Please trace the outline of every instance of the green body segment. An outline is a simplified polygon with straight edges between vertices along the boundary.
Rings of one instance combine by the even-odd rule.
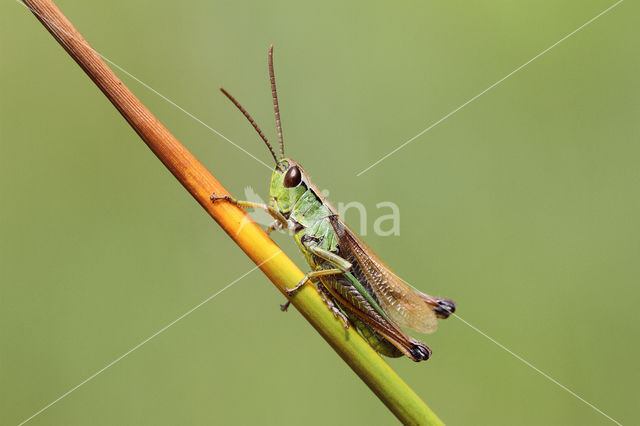
[[[323,269],[337,266],[330,264],[325,260],[313,254],[303,243],[303,238],[310,238],[317,242],[318,248],[338,254],[338,238],[328,217],[334,214],[328,206],[318,199],[312,189],[308,188],[297,200],[289,198],[292,203],[289,219],[300,225],[300,229],[295,233],[294,238],[310,266],[315,270]],[[387,315],[374,298],[351,272],[346,272],[342,275],[348,280],[382,317],[389,320]]]
[[[336,254],[338,253],[338,238],[329,219],[335,213],[330,206],[317,197],[313,187],[302,185],[287,189],[283,182],[284,175],[276,168],[272,176],[270,188],[270,207],[280,212],[287,218],[290,228],[294,230],[294,239],[303,253],[309,265],[315,270],[333,268],[337,266],[318,256],[309,250],[304,241],[313,241],[314,247]],[[401,356],[402,352],[345,308],[337,303],[341,310],[356,327],[360,333],[376,351],[386,356],[395,357]],[[345,282],[354,287],[362,298],[381,316],[386,320],[391,321],[387,315],[373,296],[357,278],[350,272],[344,272],[342,281],[329,277],[320,280],[324,285],[335,290],[337,286],[344,286]]]
[[[382,336],[374,331],[373,329],[365,324],[355,316],[345,309],[343,309],[349,319],[356,327],[358,331],[374,350],[383,355],[394,358],[403,356],[403,353]]]

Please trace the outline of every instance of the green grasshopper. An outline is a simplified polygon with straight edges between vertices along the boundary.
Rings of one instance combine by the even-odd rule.
[[[423,333],[433,333],[437,327],[436,318],[446,318],[455,311],[455,303],[447,299],[436,298],[412,289],[390,270],[352,230],[343,223],[332,206],[311,182],[308,176],[299,164],[284,155],[284,147],[273,63],[273,45],[268,53],[268,64],[280,151],[279,157],[255,121],[233,96],[221,88],[222,92],[245,116],[268,147],[275,161],[270,186],[270,195],[268,205],[237,200],[229,196],[212,194],[211,201],[225,200],[242,207],[263,209],[276,220],[266,231],[289,229],[293,234],[294,238],[312,270],[294,287],[286,290],[290,295],[310,281],[315,283],[323,300],[336,317],[342,320],[346,329],[351,323],[378,353],[391,357],[406,356],[415,361],[427,360],[432,352],[427,346],[408,335],[401,326]],[[280,308],[284,311],[289,306],[288,302]]]

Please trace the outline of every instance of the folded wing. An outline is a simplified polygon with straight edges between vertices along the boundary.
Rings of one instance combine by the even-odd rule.
[[[386,266],[382,261],[367,245],[336,216],[332,216],[330,220],[335,231],[338,236],[341,255],[346,258],[350,257],[355,260],[373,291],[381,307],[389,317],[400,325],[422,333],[433,333],[437,327],[436,315],[423,299]]]

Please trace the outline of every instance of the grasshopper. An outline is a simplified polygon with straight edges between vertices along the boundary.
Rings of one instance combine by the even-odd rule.
[[[268,65],[280,152],[279,157],[258,125],[240,103],[224,89],[219,89],[242,112],[268,147],[275,162],[270,184],[270,195],[268,205],[237,200],[229,196],[212,194],[212,202],[224,201],[233,203],[241,207],[263,209],[276,220],[266,231],[289,229],[312,270],[294,287],[286,290],[290,296],[310,281],[314,283],[324,302],[337,318],[342,320],[346,329],[353,324],[359,332],[378,353],[391,357],[400,357],[404,355],[416,362],[429,359],[432,352],[426,345],[408,335],[401,326],[423,333],[433,333],[437,327],[437,318],[446,318],[455,311],[455,303],[448,299],[436,298],[412,289],[387,267],[382,261],[339,217],[335,209],[311,182],[309,176],[297,162],[285,157],[282,130],[273,63],[273,45],[268,52]],[[281,308],[285,310],[290,305],[287,301]]]

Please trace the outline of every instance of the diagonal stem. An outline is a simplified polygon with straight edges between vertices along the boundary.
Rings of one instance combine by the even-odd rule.
[[[255,222],[251,220],[243,210],[229,203],[211,203],[209,198],[212,193],[223,195],[229,193],[214,177],[131,92],[84,39],[71,23],[51,0],[22,0],[37,18],[102,91],[156,156],[195,199],[275,285],[285,295],[284,288],[295,286],[304,275]],[[441,421],[415,393],[375,351],[351,328],[345,331],[340,323],[325,306],[317,292],[308,285],[291,298],[291,302],[354,371],[393,413],[405,424],[442,425]]]

